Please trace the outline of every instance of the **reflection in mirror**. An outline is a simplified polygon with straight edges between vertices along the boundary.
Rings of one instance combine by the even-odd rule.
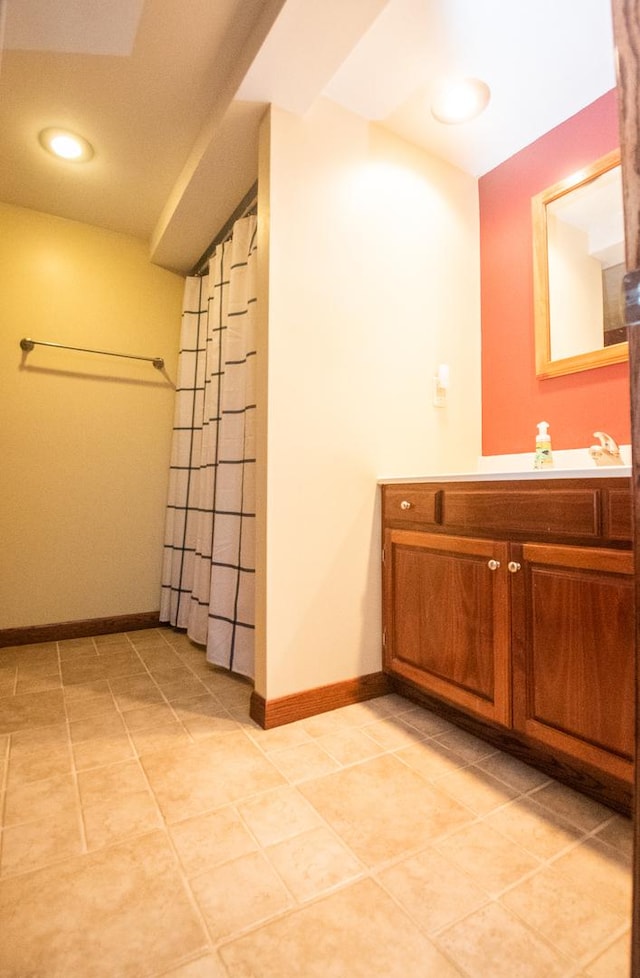
[[[618,151],[614,151],[573,176],[549,188],[532,199],[534,246],[534,299],[536,358],[536,375],[540,378],[553,377],[622,361],[628,359],[622,290],[622,279],[625,273],[621,178]]]

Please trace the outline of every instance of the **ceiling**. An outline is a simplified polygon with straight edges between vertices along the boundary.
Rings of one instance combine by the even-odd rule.
[[[153,262],[184,272],[190,268],[257,176],[257,127],[268,103],[302,115],[322,94],[479,176],[616,85],[609,0],[579,0],[579,22],[574,0],[332,0],[85,0],[0,0],[6,17],[0,73],[0,200],[134,235],[148,241]],[[428,95],[437,78],[444,72],[484,78],[492,90],[491,104],[480,118],[462,127],[437,124],[428,111]],[[93,160],[84,166],[54,160],[41,150],[36,135],[45,126],[67,127],[87,137],[96,150]]]

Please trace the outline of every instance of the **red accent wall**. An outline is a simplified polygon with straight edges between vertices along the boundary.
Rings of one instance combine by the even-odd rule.
[[[537,422],[548,421],[554,449],[586,447],[593,443],[593,431],[606,430],[620,443],[630,443],[629,372],[626,362],[541,381],[535,378],[531,197],[619,146],[616,91],[611,91],[479,179],[481,272],[483,455],[533,451]]]

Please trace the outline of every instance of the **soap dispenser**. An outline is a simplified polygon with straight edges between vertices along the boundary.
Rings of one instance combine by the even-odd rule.
[[[542,421],[537,426],[537,431],[535,447],[534,469],[539,469],[548,468],[553,466],[553,461],[550,436],[548,431],[549,427],[548,422]]]

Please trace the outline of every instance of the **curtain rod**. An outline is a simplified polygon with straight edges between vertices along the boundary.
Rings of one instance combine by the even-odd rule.
[[[123,353],[119,353],[67,345],[48,341],[40,341],[25,337],[20,340],[20,346],[23,351],[28,352],[32,350],[37,345],[98,354],[139,360],[151,362],[156,369],[164,369],[164,359],[160,357],[147,357]]]
[[[256,181],[244,197],[188,274],[190,276],[201,276],[207,273],[209,260],[213,254],[218,245],[227,239],[236,221],[248,215],[255,208],[257,201],[258,182]]]

